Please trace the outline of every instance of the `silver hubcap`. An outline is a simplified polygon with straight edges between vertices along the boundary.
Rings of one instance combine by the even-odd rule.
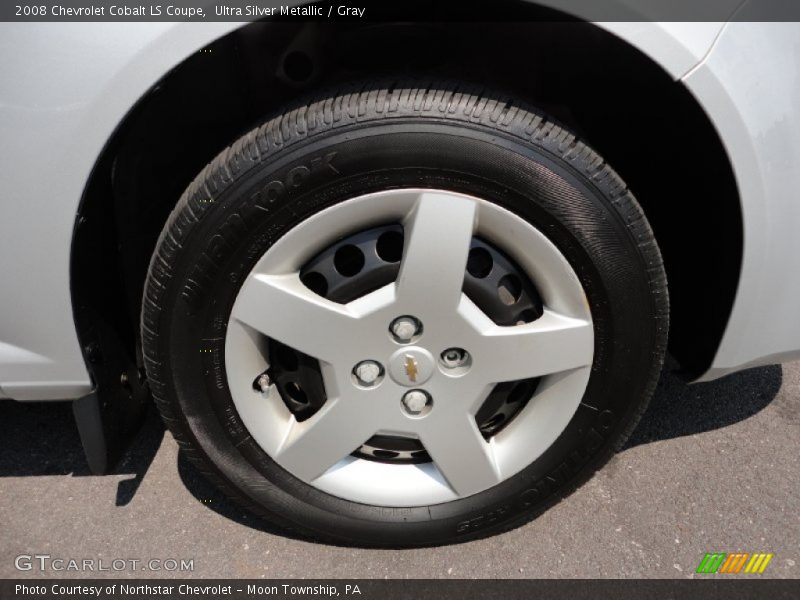
[[[481,492],[518,473],[542,454],[562,432],[577,410],[589,379],[594,341],[589,304],[575,273],[558,249],[538,230],[509,211],[486,201],[453,192],[409,189],[363,195],[322,211],[294,228],[269,249],[243,283],[232,310],[225,344],[227,380],[236,409],[253,438],[276,462],[298,478],[326,492],[352,501],[385,506],[415,506],[446,502]],[[300,268],[321,248],[348,233],[388,222],[403,223],[405,241],[398,280],[346,304],[337,304],[314,293],[300,281]],[[540,291],[545,314],[532,322],[514,326],[495,325],[461,290],[472,236],[511,244],[506,248]],[[269,367],[263,339],[271,338],[319,360],[328,401],[312,417],[299,422],[287,408],[274,386],[253,386],[254,377]],[[532,398],[507,426],[487,440],[479,430],[474,417],[495,384],[541,377]],[[377,434],[400,435],[418,439],[433,461],[425,464],[390,464],[350,456],[366,441]]]

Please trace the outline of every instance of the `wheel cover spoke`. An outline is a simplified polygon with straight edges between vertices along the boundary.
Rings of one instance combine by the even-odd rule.
[[[471,199],[433,192],[423,192],[405,223],[406,233],[406,243],[397,284],[399,301],[411,312],[425,310],[430,315],[432,303],[446,315],[452,314],[461,299],[465,268],[477,215],[477,203]],[[442,243],[444,237],[447,241],[446,245]]]
[[[590,365],[592,361],[594,336],[592,323],[586,320],[569,317],[546,309],[541,317],[534,322],[514,327],[500,327],[495,325],[465,298],[459,312],[480,333],[475,345],[476,349],[475,363],[480,365],[483,377],[492,382],[512,381],[554,374]]]
[[[328,401],[323,409],[311,418],[303,422],[292,422],[283,443],[278,449],[274,458],[283,467],[304,480],[311,481],[324,474],[329,468],[354,451],[375,433],[376,429],[372,412],[361,407],[359,401],[347,401],[352,399],[335,398]]]
[[[391,288],[380,290],[346,305],[334,303],[315,294],[302,284],[297,274],[279,275],[253,274],[247,279],[240,292],[232,314],[232,318],[253,328],[266,336],[326,362],[333,362],[342,355],[343,341],[349,339],[363,328],[366,316],[393,301],[393,293]]]
[[[458,495],[467,496],[493,486],[501,481],[499,470],[496,462],[492,445],[483,438],[474,419],[467,412],[455,411],[447,419],[439,419],[440,426],[427,429],[422,436],[422,441],[437,468]]]

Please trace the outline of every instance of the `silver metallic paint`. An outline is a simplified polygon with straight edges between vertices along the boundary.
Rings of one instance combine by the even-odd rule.
[[[0,23],[0,165],[0,279],[4,282],[0,296],[0,396],[26,400],[75,398],[92,389],[75,332],[70,295],[69,258],[75,215],[92,169],[105,144],[136,101],[166,73],[191,54],[241,25],[236,23]],[[733,311],[721,345],[705,380],[748,366],[800,357],[800,320],[796,311],[800,294],[800,235],[800,206],[795,197],[800,185],[800,50],[800,23],[663,23],[636,22],[599,24],[646,53],[673,77],[684,81],[716,126],[729,153],[740,192],[745,224],[745,242],[742,275]]]

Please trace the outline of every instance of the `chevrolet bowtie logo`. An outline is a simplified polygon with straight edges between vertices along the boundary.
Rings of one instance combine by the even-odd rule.
[[[414,384],[417,380],[418,368],[418,364],[416,360],[412,355],[406,354],[405,357],[405,371],[410,381]]]

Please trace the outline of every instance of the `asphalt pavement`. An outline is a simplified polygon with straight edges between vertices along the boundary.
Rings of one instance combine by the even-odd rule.
[[[151,417],[115,474],[99,477],[88,474],[68,403],[23,404],[2,400],[0,409],[0,577],[40,577],[39,563],[60,560],[90,560],[111,570],[102,572],[47,571],[47,576],[401,578],[704,577],[693,573],[706,552],[769,552],[775,555],[762,577],[800,578],[800,363],[753,369],[707,384],[687,385],[673,374],[665,373],[646,415],[626,447],[587,484],[533,522],[502,535],[463,544],[417,550],[372,550],[324,545],[292,537],[248,515],[217,492],[192,468],[155,416]],[[171,571],[183,562],[193,570]],[[49,559],[25,559],[34,555],[50,555]]]

